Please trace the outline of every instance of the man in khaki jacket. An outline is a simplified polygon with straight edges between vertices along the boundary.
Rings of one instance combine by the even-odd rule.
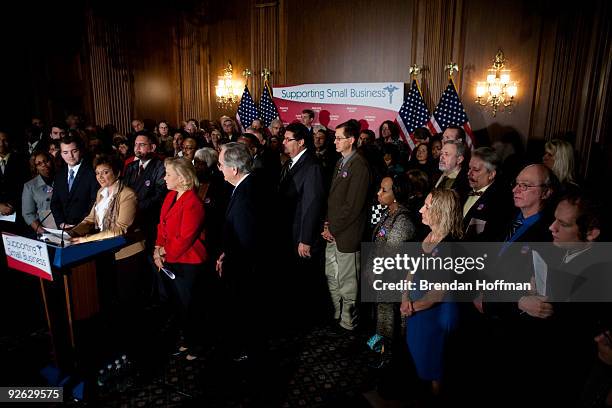
[[[367,204],[368,190],[370,186],[370,173],[366,160],[356,152],[356,142],[359,135],[360,127],[358,121],[350,120],[336,127],[335,144],[336,149],[342,156],[336,165],[328,200],[327,220],[322,235],[327,240],[325,272],[332,301],[334,305],[334,317],[339,320],[340,327],[347,330],[352,330],[356,327],[358,320],[356,305],[358,293],[358,277],[360,270],[360,245],[367,218]]]

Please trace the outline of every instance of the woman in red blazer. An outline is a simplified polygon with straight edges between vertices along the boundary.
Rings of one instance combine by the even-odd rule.
[[[164,201],[161,211],[156,242],[153,256],[156,266],[161,270],[163,268],[176,276],[172,280],[167,273],[162,272],[162,278],[169,292],[172,305],[176,309],[183,338],[179,347],[179,352],[185,352],[193,347],[194,322],[192,317],[191,304],[194,282],[197,274],[202,268],[207,258],[207,252],[203,243],[204,207],[195,190],[199,186],[195,170],[190,161],[179,157],[165,159],[166,174],[164,178],[169,191]],[[192,353],[188,353],[186,358],[191,360],[197,357]]]

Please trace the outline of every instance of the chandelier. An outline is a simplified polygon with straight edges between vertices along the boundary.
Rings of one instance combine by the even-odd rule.
[[[230,60],[228,62],[227,67],[223,70],[224,74],[218,78],[218,83],[215,87],[218,106],[224,108],[231,108],[238,102],[240,94],[240,87],[235,84],[233,78],[233,68]]]
[[[514,99],[517,93],[517,87],[516,83],[511,81],[510,76],[511,71],[504,68],[506,60],[503,53],[500,48],[495,57],[492,68],[489,69],[485,82],[478,82],[476,90],[477,98],[475,102],[482,106],[491,106],[493,118],[499,109],[506,108],[511,108],[514,102]]]

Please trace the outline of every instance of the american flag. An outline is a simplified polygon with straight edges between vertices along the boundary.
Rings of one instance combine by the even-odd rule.
[[[259,114],[258,110],[250,93],[246,84],[244,90],[237,112],[236,117],[237,121],[243,132],[251,125],[254,120],[259,118]]]
[[[430,121],[436,133],[442,132],[450,125],[456,125],[462,127],[468,136],[466,142],[470,148],[474,148],[475,142],[475,138],[473,133],[463,106],[459,98],[456,88],[452,79],[450,79],[449,83],[431,117]]]
[[[272,120],[279,118],[279,114],[275,105],[272,98],[272,93],[267,79],[264,84],[264,89],[262,95],[260,99],[259,107],[264,124],[265,128],[270,126]]]
[[[416,146],[413,136],[415,130],[420,127],[427,125],[430,115],[418,86],[416,80],[413,80],[409,91],[401,107],[396,120],[400,128],[400,136],[410,147],[412,151]]]

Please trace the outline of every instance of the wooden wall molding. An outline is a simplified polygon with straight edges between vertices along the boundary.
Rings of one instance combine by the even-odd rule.
[[[432,109],[437,105],[440,96],[448,84],[448,76],[445,67],[451,60],[459,65],[459,72],[454,75],[455,82],[459,92],[461,85],[463,66],[463,0],[415,0],[413,4],[413,13],[412,17],[413,35],[416,40],[412,45],[412,57],[415,63],[423,67],[422,75],[420,79],[421,87],[427,106]]]
[[[271,71],[270,82],[275,85],[281,77],[280,70],[281,63],[280,46],[280,3],[275,1],[273,2],[256,2],[252,10],[251,17],[251,69],[253,73],[250,83],[250,89],[254,100],[258,101],[263,89],[264,80],[261,73],[265,67]]]
[[[119,132],[128,133],[133,109],[133,88],[132,77],[121,25],[107,21],[98,17],[90,10],[87,16],[88,21],[87,40],[89,55],[89,65],[91,76],[91,89],[93,112],[91,112],[94,123],[103,126],[110,123],[115,125]]]
[[[571,13],[567,12],[553,19],[543,17],[543,30],[539,45],[537,78],[533,102],[529,135],[531,139],[541,139],[548,140],[570,134],[575,137],[575,145],[580,165],[579,174],[587,175],[595,143],[603,142],[604,135],[610,130],[609,116],[612,112],[608,96],[611,88],[612,54],[612,25],[610,21],[612,17],[610,4],[606,0],[595,2],[594,6],[576,9]]]
[[[209,97],[211,93],[210,88],[208,29],[207,25],[196,25],[188,21],[183,14],[178,17],[174,32],[176,48],[175,53],[178,66],[178,81],[177,86],[179,90],[179,121],[194,118],[198,120],[210,117],[211,113]]]

